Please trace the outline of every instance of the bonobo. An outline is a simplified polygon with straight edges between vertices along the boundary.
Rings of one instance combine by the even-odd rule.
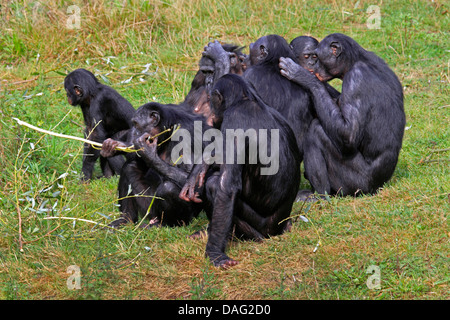
[[[101,84],[95,76],[87,70],[83,69],[77,69],[68,74],[64,81],[64,86],[66,91],[69,104],[76,106],[80,106],[83,114],[85,125],[85,136],[93,141],[101,143],[108,138],[110,138],[121,131],[129,129],[132,125],[131,120],[135,110],[130,103],[111,87]],[[82,168],[82,179],[86,181],[92,178],[93,171],[96,160],[100,157],[100,161],[102,172],[105,177],[109,177],[115,174],[119,174],[125,160],[123,156],[119,155],[106,159],[100,156],[100,150],[94,148],[92,145],[85,143]]]
[[[177,168],[169,170],[155,170],[155,164],[129,153],[119,184],[119,200],[122,217],[112,223],[111,226],[117,227],[124,223],[137,221],[139,214],[145,215],[152,201],[155,191],[161,198],[166,197],[164,201],[158,198],[154,201],[151,212],[153,219],[151,225],[174,225],[187,224],[200,210],[202,206],[190,204],[182,201],[178,198],[179,188],[173,185],[173,178],[184,179],[185,174],[191,170],[191,166],[177,165]],[[192,134],[194,121],[204,121],[203,117],[210,119],[209,97],[207,93],[207,83],[215,78],[215,70],[210,66],[214,63],[206,57],[202,57],[199,63],[199,70],[192,81],[190,90],[183,102],[178,105],[167,105],[158,109],[160,120],[158,126],[169,127],[180,123],[183,130],[187,130]],[[114,148],[120,145],[123,146],[132,145],[136,135],[137,128],[134,128],[120,138],[105,141],[101,154],[108,157],[115,154]],[[238,61],[242,60],[243,55],[240,47],[229,44],[223,44],[222,48]],[[143,124],[151,113],[147,112],[148,108],[141,108],[134,120],[136,126]],[[167,155],[172,147],[166,144],[158,148],[159,160],[169,161]],[[126,197],[129,192],[143,195],[139,197]],[[233,72],[239,72],[240,65],[236,65]],[[158,104],[153,104],[151,108],[155,108]],[[202,202],[199,197],[195,202]],[[209,126],[203,125],[203,130]],[[154,161],[158,160],[155,154]],[[175,176],[170,174],[175,171]],[[188,155],[183,155],[184,159]]]
[[[195,162],[196,148],[199,148],[200,158],[202,149],[202,132],[208,127],[203,116],[194,114],[185,110],[177,105],[164,105],[157,103],[149,103],[140,107],[132,118],[133,126],[128,133],[127,141],[120,141],[109,139],[104,142],[102,148],[102,154],[107,157],[115,154],[114,150],[117,146],[128,147],[132,145],[139,150],[137,154],[128,154],[120,176],[118,188],[121,217],[110,224],[113,228],[129,222],[136,223],[139,216],[147,216],[151,222],[141,225],[147,227],[163,225],[176,226],[187,224],[201,212],[202,206],[194,202],[187,202],[180,199],[179,194]],[[179,131],[175,132],[177,126],[181,126]],[[179,135],[184,130],[185,135]]]
[[[294,134],[284,118],[274,109],[267,106],[251,93],[244,80],[237,75],[227,74],[218,80],[213,88],[211,96],[211,106],[215,128],[220,128],[223,141],[223,155],[224,163],[220,165],[220,172],[206,179],[206,200],[212,204],[211,211],[206,212],[210,220],[206,250],[206,254],[215,266],[227,268],[239,263],[225,255],[226,246],[233,229],[236,236],[245,239],[258,240],[283,233],[290,225],[288,220],[297,192],[300,179],[300,158]],[[186,192],[180,196],[189,198],[193,194],[188,191],[195,183],[183,188]],[[277,164],[268,166],[267,155]],[[189,177],[191,181],[202,180],[202,177]]]
[[[315,76],[289,58],[280,58],[281,75],[309,90],[313,97],[317,118],[312,122],[306,138],[304,158],[305,174],[315,191],[321,194],[332,194],[349,195],[374,193],[390,179],[396,166],[402,144],[405,122],[402,86],[396,75],[383,60],[371,52],[365,51],[354,39],[342,34],[331,34],[320,42],[316,51],[318,59],[314,69]],[[343,79],[341,95],[337,104],[332,98],[321,81],[327,81],[334,78]]]

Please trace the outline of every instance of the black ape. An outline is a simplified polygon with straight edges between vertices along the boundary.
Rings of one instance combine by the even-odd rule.
[[[297,191],[300,179],[300,159],[295,137],[290,127],[278,112],[262,103],[251,93],[243,79],[236,75],[228,74],[219,79],[212,91],[211,106],[214,117],[214,125],[221,130],[223,141],[223,154],[224,164],[220,164],[220,174],[211,176],[206,182],[207,199],[213,206],[212,214],[207,211],[207,216],[211,219],[208,231],[209,236],[206,248],[206,254],[215,265],[227,268],[238,263],[226,255],[225,250],[233,228],[236,235],[245,239],[258,240],[283,233],[289,226],[288,220],[283,220],[289,217]],[[269,153],[272,161],[266,161]]]
[[[110,224],[113,228],[129,222],[137,222],[139,215],[147,216],[151,222],[146,226],[161,225],[175,226],[187,224],[200,212],[202,207],[198,204],[181,200],[178,196],[194,164],[201,160],[202,140],[203,131],[207,128],[204,117],[187,112],[177,105],[164,105],[157,103],[148,103],[139,108],[132,119],[133,127],[128,134],[128,143],[109,139],[103,143],[102,152],[103,156],[110,156],[114,154],[115,147],[132,145],[139,150],[137,155],[129,154],[123,167],[119,181],[119,201],[122,217]],[[178,124],[181,128],[172,136],[174,129]],[[182,137],[181,141],[177,141],[176,137]],[[196,152],[199,153],[199,157],[195,158]],[[157,197],[153,202],[153,196]],[[163,132],[167,129],[171,131]]]
[[[131,119],[135,111],[131,104],[116,91],[112,88],[102,84],[98,80],[92,73],[84,69],[77,69],[67,75],[64,82],[64,86],[66,91],[69,104],[81,107],[86,127],[85,134],[90,140],[101,143],[108,138],[110,138],[120,131],[129,129],[132,126]],[[92,177],[93,169],[96,161],[100,155],[100,150],[96,149],[91,145],[85,143],[84,147],[83,164],[82,166],[83,180],[90,180]],[[103,175],[110,178],[114,173],[119,174],[122,166],[126,160],[120,155],[106,159],[100,156],[100,161]]]
[[[405,122],[402,87],[397,77],[384,61],[371,52],[365,50],[349,37],[342,34],[331,34],[321,41],[316,51],[319,60],[314,70],[317,78],[289,58],[280,59],[281,74],[311,91],[318,118],[313,121],[307,135],[305,146],[305,174],[317,193],[352,195],[359,193],[373,193],[391,178],[397,163],[403,137]],[[337,78],[343,79],[342,90],[338,104],[333,101],[322,82]]]

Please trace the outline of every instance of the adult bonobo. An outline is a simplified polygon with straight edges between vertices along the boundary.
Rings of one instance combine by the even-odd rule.
[[[221,50],[228,58],[221,64],[222,61],[216,62],[203,55],[199,62],[199,69],[192,82],[190,90],[185,99],[185,100],[179,105],[187,110],[204,116],[208,119],[210,119],[210,111],[209,94],[215,81],[225,73],[242,74],[245,69],[244,61],[246,57],[242,52],[242,47],[230,44],[218,44]]]
[[[355,195],[359,193],[374,193],[390,179],[395,169],[402,144],[405,122],[402,86],[397,77],[384,61],[373,53],[365,50],[353,39],[343,34],[331,34],[320,42],[316,51],[318,61],[314,69],[315,76],[288,58],[280,58],[281,75],[309,90],[313,97],[317,118],[312,122],[305,141],[304,158],[305,174],[315,191],[321,194]],[[321,81],[327,81],[334,78],[343,79],[342,90],[338,103],[334,101]]]
[[[69,104],[76,106],[80,106],[83,114],[85,125],[85,134],[90,140],[101,143],[108,138],[112,138],[113,136],[121,131],[131,128],[132,124],[131,119],[135,110],[129,102],[111,87],[101,84],[95,76],[90,71],[83,69],[77,69],[68,74],[64,81],[64,86],[66,91]],[[100,156],[100,151],[91,145],[86,143],[84,147],[83,163],[82,168],[83,180],[91,180],[93,171],[96,160],[100,157],[100,161],[103,175],[109,177],[114,174],[119,174],[125,160],[122,155],[114,156],[106,159]]]
[[[206,179],[206,199],[212,206],[212,212],[205,206],[210,223],[208,230],[208,240],[205,252],[215,266],[226,268],[233,266],[238,262],[225,255],[225,248],[234,228],[235,236],[247,239],[258,240],[283,233],[290,225],[288,220],[297,192],[300,179],[300,158],[294,134],[284,118],[274,109],[266,105],[251,93],[242,77],[230,73],[220,78],[213,88],[211,95],[211,110],[213,114],[214,126],[220,130],[223,144],[219,144],[222,148],[225,161],[220,166],[220,173]],[[186,192],[195,186],[195,182],[204,179],[200,176],[188,177],[192,182],[180,196],[186,198],[195,199],[195,192]],[[271,161],[267,162],[269,153]]]

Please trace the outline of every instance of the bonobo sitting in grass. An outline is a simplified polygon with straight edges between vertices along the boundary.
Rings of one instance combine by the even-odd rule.
[[[306,136],[304,154],[305,175],[315,191],[321,194],[353,195],[374,193],[390,179],[396,166],[401,147],[405,124],[405,116],[403,102],[403,91],[399,79],[384,61],[373,53],[365,50],[354,39],[342,34],[331,34],[322,40],[315,51],[318,60],[314,67],[314,75],[289,58],[280,58],[281,74],[309,91],[313,98],[317,119],[313,120]],[[337,101],[331,96],[323,82],[334,78],[342,79],[342,91]]]
[[[206,250],[206,254],[215,266],[227,268],[239,263],[225,254],[226,245],[233,231],[236,236],[245,239],[259,240],[282,233],[290,227],[289,217],[297,192],[300,180],[300,157],[294,134],[284,118],[274,109],[266,105],[250,91],[243,79],[236,75],[228,74],[219,79],[211,93],[211,106],[214,126],[220,130],[223,141],[223,155],[224,163],[220,165],[220,171],[206,180],[206,200],[209,204],[204,207],[210,220]],[[198,181],[204,181],[207,164],[195,166],[180,196],[185,199],[195,201],[197,195],[192,190]],[[271,161],[267,161],[269,153]]]

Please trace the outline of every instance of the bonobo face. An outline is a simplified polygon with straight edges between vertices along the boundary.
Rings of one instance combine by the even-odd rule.
[[[292,40],[290,44],[291,48],[298,60],[300,65],[312,73],[314,73],[314,68],[317,61],[317,56],[315,51],[319,42],[315,38],[307,36],[300,36]]]
[[[83,98],[83,91],[81,87],[77,85],[74,85],[72,80],[70,79],[66,79],[65,82],[65,87],[68,103],[73,106],[79,105],[82,102]]]
[[[345,57],[346,54],[343,50],[341,42],[336,39],[332,37],[327,37],[320,42],[318,47],[316,50],[318,61],[315,66],[314,71],[315,75],[322,81],[326,81],[330,80],[334,78],[341,78],[343,77],[348,66],[347,65]]]
[[[215,68],[214,61],[206,57],[202,57],[199,63],[199,67],[200,71],[204,74],[205,78],[205,85],[208,93],[211,89],[214,81],[214,74]]]
[[[252,65],[256,65],[264,61],[268,54],[268,45],[267,47],[268,41],[267,36],[264,36],[260,38],[254,43],[249,44],[250,54],[250,64]]]
[[[299,61],[301,66],[305,68],[312,73],[314,72],[314,67],[317,61],[317,56],[315,52],[316,46],[315,44],[311,43],[307,43],[300,54],[297,57]]]
[[[231,74],[235,74],[242,75],[245,71],[247,68],[249,64],[249,56],[248,56],[244,54],[238,55],[235,53],[231,53],[229,54],[230,58],[230,63],[231,67],[230,68],[230,72]]]
[[[158,134],[161,130],[159,126],[160,122],[160,114],[157,109],[152,107],[152,104],[147,104],[140,107],[136,112],[132,119],[133,126],[132,130],[132,134],[133,138],[138,138],[145,134],[150,134],[150,136],[154,136]]]

